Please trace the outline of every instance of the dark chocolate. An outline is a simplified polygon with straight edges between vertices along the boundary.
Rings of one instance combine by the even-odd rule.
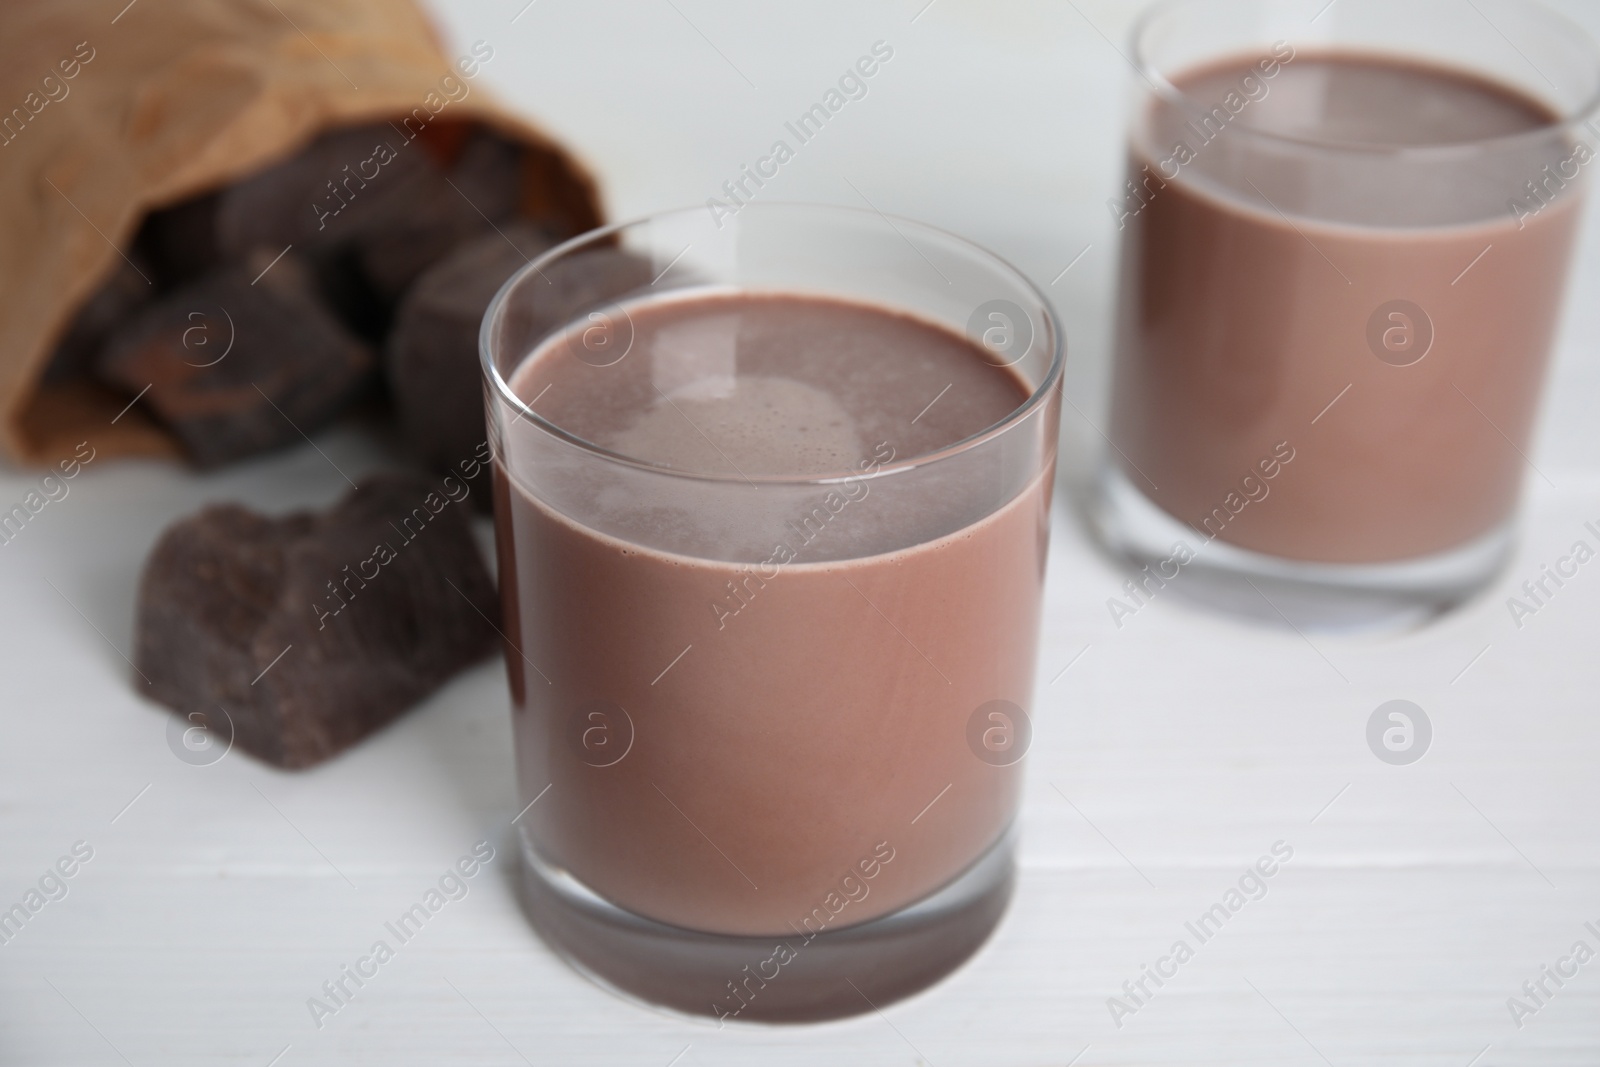
[[[517,206],[521,177],[522,149],[483,129],[470,134],[453,164],[435,180],[415,181],[409,188],[412,198],[404,213],[398,213],[379,227],[369,227],[354,237],[358,260],[373,290],[392,304],[418,276],[461,244],[505,226],[511,219]]]
[[[439,482],[415,473],[371,477],[328,512],[269,518],[235,505],[213,506],[168,528],[150,554],[142,577],[136,621],[136,664],[155,700],[267,762],[290,768],[308,767],[336,754],[385,725],[459,671],[491,654],[497,642],[498,597],[474,542],[459,482]]]
[[[275,261],[263,253],[179,287],[122,325],[99,353],[95,371],[102,381],[135,397],[175,434],[197,465],[210,467],[300,441],[333,418],[361,390],[376,362],[371,350],[344,327],[315,294],[310,272],[292,253]]]
[[[479,327],[490,300],[509,276],[550,247],[550,239],[529,224],[517,223],[465,245],[419,277],[402,302],[385,352],[385,373],[404,439],[422,461],[435,470],[448,471],[475,453],[486,437],[478,344]],[[474,485],[474,493],[485,507],[489,496],[480,483]]]

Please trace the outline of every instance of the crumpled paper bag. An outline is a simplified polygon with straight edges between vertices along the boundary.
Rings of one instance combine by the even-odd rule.
[[[447,56],[426,16],[407,0],[3,0],[0,4],[0,447],[16,463],[47,463],[68,455],[87,438],[100,455],[177,454],[169,435],[135,407],[122,413],[128,399],[87,381],[42,384],[45,367],[74,313],[123,256],[146,213],[230,183],[293,154],[328,128],[389,120],[408,131],[442,132],[462,123],[483,123],[529,147],[522,201],[528,215],[566,219],[575,232],[601,223],[597,185],[583,165],[545,133],[491,99],[480,78],[498,59],[493,42],[475,42],[459,56]]]

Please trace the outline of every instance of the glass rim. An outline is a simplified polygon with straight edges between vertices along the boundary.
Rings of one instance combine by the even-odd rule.
[[[1447,159],[1559,136],[1569,138],[1580,127],[1591,126],[1600,112],[1600,42],[1569,17],[1535,0],[1503,0],[1508,4],[1546,21],[1552,34],[1584,42],[1589,53],[1590,67],[1597,75],[1595,88],[1581,104],[1556,120],[1529,130],[1462,141],[1418,145],[1328,140],[1282,133],[1241,124],[1237,127],[1245,136],[1323,153]],[[1185,8],[1219,0],[1158,0],[1138,15],[1130,32],[1131,65],[1158,97],[1187,113],[1209,113],[1211,109],[1179,88],[1150,61],[1143,42],[1157,21]],[[1455,65],[1447,67],[1498,85],[1503,84],[1470,67]],[[1405,52],[1393,52],[1394,57],[1403,57]]]
[[[479,331],[480,368],[498,400],[508,403],[517,413],[515,421],[525,421],[544,433],[600,460],[652,473],[702,482],[727,482],[760,485],[826,485],[858,480],[873,480],[914,469],[959,455],[1005,434],[1041,410],[1062,381],[1067,341],[1050,299],[1026,274],[995,252],[948,230],[901,216],[856,207],[799,201],[773,201],[746,204],[739,212],[807,211],[860,219],[879,218],[896,230],[905,227],[951,241],[1013,279],[1036,303],[1051,337],[1050,363],[1036,388],[1015,408],[986,428],[942,447],[885,463],[870,474],[854,468],[814,474],[753,474],[689,470],[664,465],[604,447],[570,431],[534,412],[513,390],[497,364],[491,338],[514,292],[525,279],[581,247],[603,243],[626,230],[662,219],[704,212],[704,205],[685,206],[651,213],[588,230],[552,247],[516,270],[499,288],[486,309]],[[552,337],[573,325],[569,320],[544,334],[519,360],[518,367]],[[881,305],[943,329],[949,327],[901,306]]]

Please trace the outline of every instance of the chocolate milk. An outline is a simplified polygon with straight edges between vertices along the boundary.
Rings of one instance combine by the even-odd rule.
[[[980,760],[967,743],[969,718],[987,701],[1031,702],[1052,469],[1038,470],[1019,491],[953,521],[955,491],[900,493],[875,474],[888,464],[936,451],[995,425],[1028,399],[1022,382],[957,333],[876,307],[789,295],[707,295],[628,307],[630,345],[617,363],[576,358],[578,331],[546,342],[515,374],[511,388],[540,415],[593,445],[661,467],[705,476],[764,509],[760,521],[744,522],[733,507],[691,507],[668,492],[657,506],[611,484],[549,482],[534,491],[497,469],[498,536],[521,791],[530,798],[550,789],[521,820],[542,859],[624,909],[675,926],[726,934],[781,934],[846,927],[895,910],[945,884],[1001,837],[1015,810],[1020,769]],[[575,493],[605,522],[561,513]],[[830,484],[779,484],[772,477],[831,474]]]
[[[1469,543],[1500,528],[1514,508],[1581,201],[1574,178],[1588,154],[1549,130],[1557,116],[1515,91],[1454,70],[1354,54],[1311,55],[1280,47],[1273,56],[1214,65],[1173,80],[1199,111],[1161,100],[1136,124],[1128,199],[1115,211],[1124,233],[1112,434],[1125,476],[1154,502],[1205,537],[1296,560],[1365,564],[1426,556]],[[1500,137],[1487,151],[1462,145]]]

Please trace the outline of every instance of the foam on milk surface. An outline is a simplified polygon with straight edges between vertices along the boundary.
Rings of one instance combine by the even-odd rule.
[[[955,331],[881,307],[806,295],[718,293],[626,304],[632,336],[625,357],[601,367],[582,357],[573,332],[548,339],[515,373],[511,386],[539,415],[600,448],[667,470],[714,475],[712,480],[666,476],[593,460],[568,448],[543,447],[543,434],[527,422],[511,424],[511,452],[524,440],[540,459],[510,463],[508,472],[524,493],[580,525],[623,542],[699,559],[760,561],[813,515],[826,514],[827,535],[808,539],[798,558],[807,562],[862,558],[933,540],[980,520],[1020,490],[983,465],[999,461],[988,453],[920,470],[916,478],[867,479],[882,466],[948,447],[1001,421],[1026,401],[1029,392],[1013,371],[987,363],[985,350]],[[747,480],[774,476],[826,476],[833,484],[767,483],[754,490]]]
[[[600,367],[580,358],[580,330],[548,339],[513,375],[512,387],[545,418],[576,436],[653,465],[710,474],[818,475],[853,470],[879,441],[889,441],[902,459],[940,449],[996,424],[1027,400],[1028,391],[1014,373],[985,361],[983,350],[960,333],[874,305],[785,294],[714,294],[627,304],[632,343],[624,358]]]
[[[794,379],[761,375],[704,377],[663,395],[656,404],[636,413],[632,422],[618,432],[603,435],[598,443],[623,454],[650,457],[654,463],[682,469],[715,469],[720,458],[747,475],[766,474],[819,473],[849,469],[867,452],[852,416],[831,392]]]

